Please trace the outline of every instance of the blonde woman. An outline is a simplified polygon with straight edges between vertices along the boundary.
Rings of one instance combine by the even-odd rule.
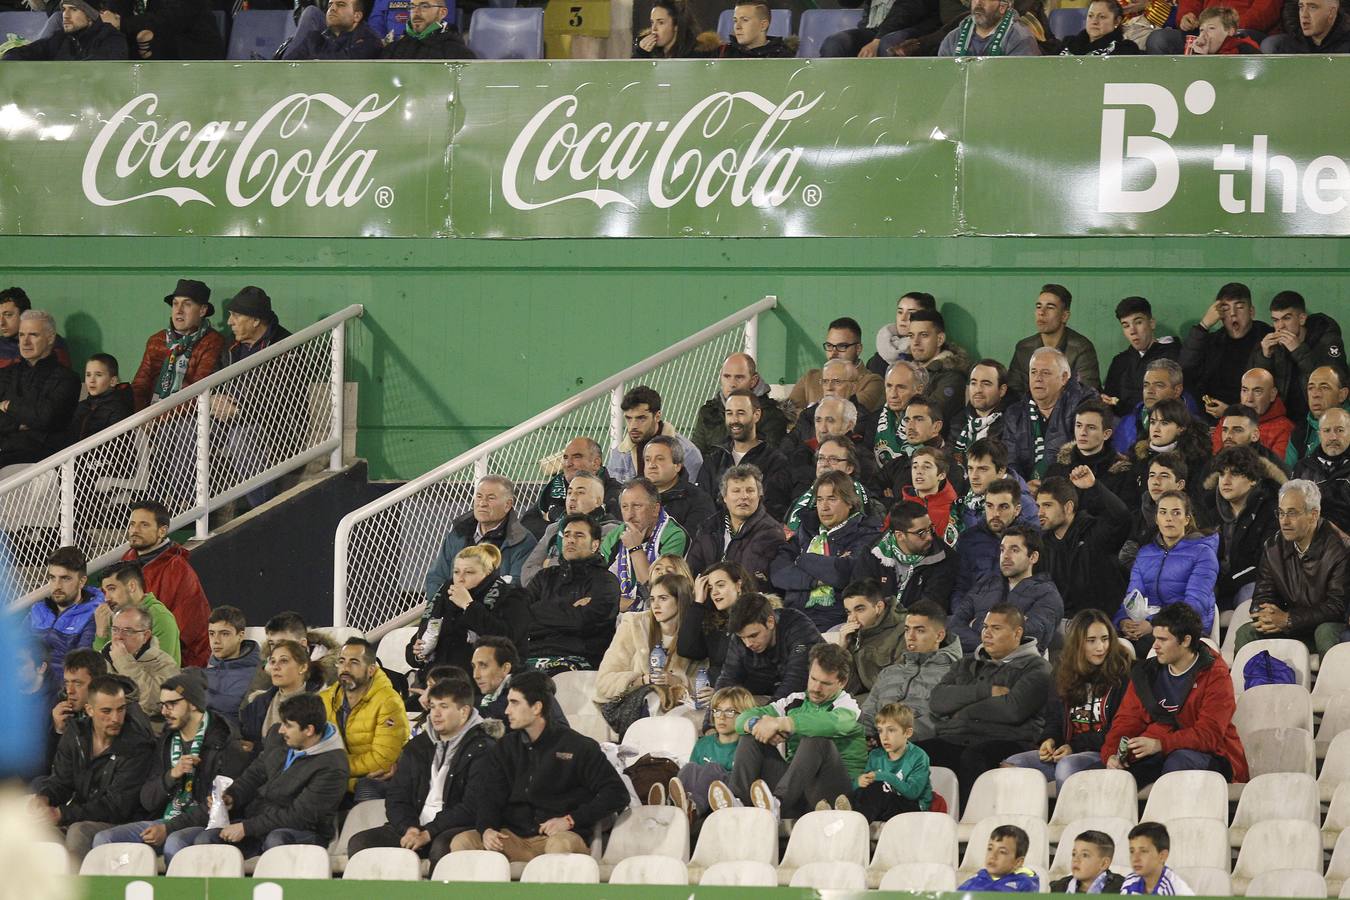
[[[437,665],[455,665],[466,671],[472,671],[473,635],[492,635],[506,637],[523,647],[525,631],[530,619],[530,598],[526,591],[503,577],[500,569],[502,558],[501,552],[495,545],[484,543],[463,548],[454,558],[452,577],[425,610],[416,633],[406,652],[406,662],[422,675],[431,667]]]

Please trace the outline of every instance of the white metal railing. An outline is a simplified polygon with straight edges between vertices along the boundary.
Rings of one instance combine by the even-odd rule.
[[[754,356],[757,348],[757,316],[777,306],[777,298],[769,295],[487,441],[341,519],[335,539],[334,624],[377,633],[405,619],[424,602],[423,581],[452,521],[470,509],[475,481],[489,473],[505,475],[517,484],[516,510],[523,512],[536,502],[543,485],[561,469],[561,448],[576,436],[590,436],[608,452],[624,435],[620,400],[627,389],[645,383],[662,396],[662,414],[681,434],[688,434],[700,406],[716,393],[721,364],[728,354],[743,350]]]
[[[123,552],[128,503],[153,498],[170,509],[173,529],[194,523],[198,539],[209,535],[209,512],[271,483],[288,472],[326,456],[334,470],[342,465],[343,391],[346,322],[363,314],[363,306],[354,304],[230,366],[0,482],[0,537],[13,565],[0,570],[0,595],[23,605],[45,596],[45,559],[56,546],[77,545],[88,554],[91,572],[116,560]]]

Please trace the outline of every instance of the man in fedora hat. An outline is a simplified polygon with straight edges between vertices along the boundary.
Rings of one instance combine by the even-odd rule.
[[[229,326],[234,336],[234,341],[227,349],[221,361],[222,367],[235,363],[287,337],[291,334],[279,321],[272,308],[272,301],[266,292],[255,286],[245,286],[226,305]]]
[[[209,318],[214,314],[209,287],[200,281],[180,278],[174,291],[163,299],[171,308],[169,327],[151,335],[147,341],[142,361],[132,383],[136,409],[143,409],[155,401],[164,399],[179,390],[211,375],[216,369],[225,348],[224,338],[210,326]]]

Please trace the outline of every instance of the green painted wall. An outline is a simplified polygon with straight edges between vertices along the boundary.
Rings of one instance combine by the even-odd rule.
[[[866,342],[893,314],[893,299],[906,290],[923,289],[938,295],[954,338],[980,354],[1007,360],[1014,342],[1031,331],[1031,299],[1046,280],[1065,283],[1075,295],[1073,325],[1094,339],[1105,360],[1124,346],[1111,312],[1117,299],[1136,292],[1151,299],[1163,326],[1174,333],[1196,321],[1222,282],[1248,282],[1261,305],[1278,289],[1300,289],[1315,308],[1350,316],[1350,241],[1338,239],[1131,238],[751,239],[490,241],[486,240],[297,240],[166,237],[154,239],[1,237],[0,282],[23,285],[38,304],[54,312],[78,362],[99,349],[117,354],[126,375],[133,373],[147,335],[168,320],[161,300],[181,275],[204,279],[221,302],[246,283],[264,286],[288,327],[304,326],[351,302],[366,304],[366,318],[350,332],[350,379],[360,383],[358,448],[374,478],[409,478],[766,294],[779,295],[781,307],[762,322],[760,363],[767,379],[789,381],[818,360],[824,324],[837,315],[851,314],[864,324]]]

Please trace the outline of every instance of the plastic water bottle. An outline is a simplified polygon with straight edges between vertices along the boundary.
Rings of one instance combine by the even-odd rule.
[[[663,673],[666,667],[668,655],[664,647],[657,643],[650,651],[649,660],[649,675],[655,676]]]
[[[431,659],[438,641],[443,622],[443,618],[434,618],[428,621],[422,636],[423,649],[419,657],[424,661]]]
[[[698,698],[710,687],[709,671],[707,666],[702,666],[697,670],[694,681],[695,708],[700,709],[704,709],[708,706],[707,701]]]

